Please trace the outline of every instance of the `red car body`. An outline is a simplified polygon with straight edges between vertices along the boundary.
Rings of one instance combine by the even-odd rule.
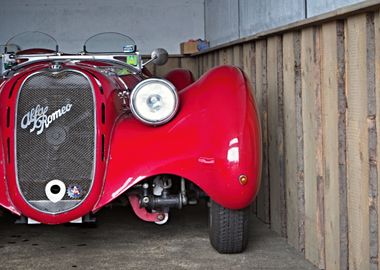
[[[179,90],[180,108],[175,118],[165,125],[154,127],[143,124],[130,114],[123,111],[121,101],[115,89],[120,88],[120,82],[99,72],[96,67],[85,64],[66,64],[63,68],[80,71],[90,78],[95,91],[97,114],[101,116],[102,104],[106,107],[106,121],[102,124],[101,117],[96,118],[98,123],[96,154],[99,158],[102,154],[101,137],[104,136],[104,160],[96,162],[96,170],[93,187],[84,202],[77,207],[67,212],[56,214],[47,214],[35,209],[28,204],[20,193],[16,180],[14,131],[15,127],[15,112],[18,90],[28,76],[47,68],[52,64],[48,62],[25,68],[9,79],[2,81],[0,91],[0,113],[1,117],[0,128],[1,149],[0,156],[0,205],[15,214],[25,216],[46,224],[56,224],[68,222],[83,216],[88,213],[97,211],[138,183],[151,176],[162,174],[172,174],[185,178],[197,185],[215,201],[227,208],[238,209],[246,207],[251,203],[258,191],[260,180],[261,148],[260,127],[257,109],[251,93],[251,87],[243,72],[238,68],[230,66],[223,66],[212,69],[195,82]],[[144,80],[143,75],[127,75],[122,78],[129,88],[133,88],[139,81]],[[175,85],[181,84],[175,79],[186,76],[179,70],[169,77]],[[240,175],[246,175],[249,181],[243,186],[239,181]]]

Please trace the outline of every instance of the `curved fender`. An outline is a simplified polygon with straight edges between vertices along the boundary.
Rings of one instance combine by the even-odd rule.
[[[106,179],[102,196],[93,211],[96,211],[134,185],[147,177],[159,174],[174,174],[185,178],[193,182],[201,188],[214,200],[225,207],[235,209],[247,207],[254,198],[259,188],[261,161],[261,136],[258,114],[248,81],[240,69],[230,66],[221,66],[210,71],[195,83],[180,92],[181,107],[176,117],[166,125],[155,127],[147,126],[130,116],[121,119],[116,126],[113,135]],[[247,185],[241,185],[238,178],[243,174],[248,177]]]

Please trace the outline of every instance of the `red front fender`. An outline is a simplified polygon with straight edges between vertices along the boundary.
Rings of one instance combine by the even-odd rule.
[[[195,83],[180,92],[180,99],[181,105],[178,115],[169,123],[159,127],[151,127],[143,124],[132,117],[126,117],[119,121],[114,130],[111,146],[107,175],[102,196],[94,210],[97,210],[124,192],[129,188],[147,177],[159,174],[174,174],[190,180],[200,187],[214,200],[225,207],[236,209],[248,206],[254,198],[259,188],[261,160],[261,146],[260,127],[258,115],[249,84],[242,71],[237,68],[229,66],[221,66],[210,71]],[[239,175],[248,175],[248,183],[244,185],[239,184]]]

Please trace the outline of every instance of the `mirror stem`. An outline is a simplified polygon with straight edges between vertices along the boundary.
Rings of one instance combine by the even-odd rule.
[[[147,61],[142,63],[142,67],[143,67],[156,59],[157,59],[158,56],[156,55]]]

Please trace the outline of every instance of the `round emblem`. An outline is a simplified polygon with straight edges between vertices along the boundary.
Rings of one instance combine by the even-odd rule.
[[[77,199],[81,197],[82,195],[82,189],[80,185],[76,184],[71,184],[73,185],[69,185],[67,189],[67,195],[72,199]]]

